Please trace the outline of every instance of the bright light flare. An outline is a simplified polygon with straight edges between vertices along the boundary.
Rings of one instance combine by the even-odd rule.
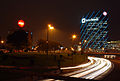
[[[19,27],[24,27],[25,24],[23,20],[19,20],[18,23]]]
[[[50,25],[52,24],[48,24],[48,28],[51,30],[55,29],[54,28],[54,27]]]
[[[1,43],[3,44],[4,42],[2,39]]]
[[[53,27],[49,27],[50,30],[53,30],[55,28]]]
[[[51,27],[51,24],[48,24],[48,27]]]
[[[72,38],[75,39],[77,37],[74,33],[74,35],[72,35]]]

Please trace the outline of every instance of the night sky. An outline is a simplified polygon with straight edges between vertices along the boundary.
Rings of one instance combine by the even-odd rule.
[[[28,29],[33,32],[33,39],[35,40],[42,39],[46,39],[46,32],[47,24],[54,24],[52,25],[56,28],[55,29],[54,31],[49,31],[49,39],[55,41],[57,41],[61,43],[66,46],[70,46],[71,44],[72,38],[71,40],[71,35],[75,33],[75,34],[79,35],[80,29],[80,18],[91,10],[103,9],[107,9],[110,10],[111,20],[110,24],[111,23],[109,27],[111,28],[110,31],[110,37],[108,37],[112,40],[120,40],[120,24],[119,26],[120,20],[119,22],[120,16],[120,5],[118,1],[112,0],[112,3],[111,0],[75,0],[4,0],[0,1],[0,36],[5,40],[9,30],[16,29],[18,28],[17,23],[18,20],[21,19],[25,21],[25,28]]]

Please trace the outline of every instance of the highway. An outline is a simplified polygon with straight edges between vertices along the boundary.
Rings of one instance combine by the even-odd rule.
[[[113,65],[109,60],[102,58],[92,57],[88,57],[89,61],[88,63],[82,64],[77,66],[71,67],[63,67],[60,69],[64,71],[67,70],[72,70],[72,72],[64,73],[60,76],[63,76],[63,78],[59,78],[61,77],[55,79],[55,78],[53,79],[52,77],[47,79],[39,80],[37,81],[74,81],[72,80],[76,81],[80,81],[78,80],[84,81],[88,81],[92,79],[93,80],[103,80],[103,78],[105,78],[105,76],[109,74],[112,70],[113,69]],[[109,80],[104,80],[105,81],[111,81]],[[67,78],[67,79],[64,78],[68,77]]]
[[[101,80],[103,81],[119,81],[120,79],[120,60],[116,59],[112,59],[114,60],[110,60],[114,65],[114,67],[111,73],[106,76],[104,76],[106,77]]]
[[[88,63],[82,64],[77,66],[71,67],[64,67],[60,68],[64,71],[65,70],[72,70],[71,72],[63,73],[59,76],[60,75],[56,76],[46,76],[36,75],[37,79],[37,81],[74,81],[72,80],[76,81],[80,81],[78,80],[85,81],[90,81],[91,79],[93,80],[108,81],[118,81],[120,78],[119,76],[120,72],[120,61],[115,59],[114,60],[110,60],[110,61],[106,59],[102,58],[92,57],[88,57],[89,61]],[[8,70],[10,69],[6,70],[5,72],[4,71],[4,70],[1,69],[1,73],[3,71],[3,72],[1,75],[2,76],[6,77],[5,76],[4,74],[3,76],[3,73],[6,74],[5,73],[6,72],[7,75],[8,73],[7,71],[9,71],[9,74],[11,73],[12,74],[11,77],[12,76],[16,74],[20,76],[16,76],[19,77],[17,81],[27,80],[31,79],[29,80],[33,81],[35,80],[31,80],[33,76],[34,75],[24,72],[23,73],[21,69],[20,71],[16,69],[14,72],[14,69]],[[10,81],[15,81],[17,80],[13,77],[16,80],[11,79],[13,80],[7,80]],[[15,67],[11,67],[9,68],[13,68]],[[22,75],[25,74],[24,76]],[[14,73],[13,75],[12,72],[13,73]],[[21,76],[21,80],[20,78]]]
[[[112,67],[112,63],[108,60],[103,58],[91,57],[89,57],[87,58],[91,61],[89,62],[88,63],[73,67],[65,67],[60,69],[64,70],[71,69],[80,68],[80,69],[76,71],[76,70],[70,73],[63,74],[63,76],[67,76],[77,78],[89,79],[100,80],[98,79],[102,78],[103,74],[105,75],[105,74],[109,69],[110,71]]]

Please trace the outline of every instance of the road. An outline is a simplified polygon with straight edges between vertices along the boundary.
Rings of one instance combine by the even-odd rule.
[[[60,68],[64,71],[65,70],[71,69],[73,72],[70,72],[62,74],[62,76],[39,76],[39,75],[34,77],[32,74],[24,72],[25,71],[21,71],[13,69],[7,70],[1,69],[1,78],[0,80],[3,79],[2,81],[6,81],[6,77],[8,77],[7,81],[24,81],[26,80],[29,81],[27,80],[32,81],[36,81],[36,80],[32,80],[35,78],[37,78],[37,80],[38,81],[44,81],[42,80],[49,81],[74,81],[72,80],[77,81],[90,81],[88,80],[83,80],[86,79],[90,79],[104,81],[119,81],[120,79],[119,74],[120,76],[120,60],[111,60],[111,62],[108,60],[102,58],[90,57],[89,58],[90,61],[88,63],[84,64],[74,67],[66,67]],[[114,69],[112,66],[114,63]],[[74,69],[76,70],[72,70],[73,68]],[[40,78],[43,78],[43,80],[42,79]],[[49,80],[45,80],[46,79],[47,79]],[[18,78],[20,79],[17,79]]]
[[[88,63],[79,65],[78,66],[70,67],[65,67],[61,68],[63,71],[67,70],[71,70],[73,71],[61,74],[61,76],[66,77],[71,77],[71,81],[73,80],[73,79],[77,81],[82,80],[80,81],[87,79],[86,81],[89,81],[90,79],[95,80],[100,80],[104,78],[104,76],[112,70],[112,64],[109,60],[102,58],[92,57],[88,57],[88,58],[90,61]],[[46,81],[57,81],[57,80],[61,81],[68,81],[68,79],[66,80],[64,78],[62,79],[56,79],[58,80],[51,78],[53,79],[43,79]],[[42,81],[41,79],[40,81]],[[78,79],[75,79],[76,78]]]
[[[87,58],[91,61],[89,63],[80,65],[78,66],[72,67],[68,67],[62,68],[60,69],[67,70],[65,69],[70,69],[81,68],[79,70],[71,72],[71,73],[64,74],[63,76],[67,76],[76,78],[91,79],[98,80],[102,78],[103,76],[104,74],[105,76],[106,71],[107,71],[111,70],[112,66],[112,64],[109,60],[101,58],[93,57],[89,57]]]
[[[104,81],[119,81],[120,79],[120,60],[117,60],[115,59],[110,61],[114,64],[114,68],[111,73],[106,76],[103,80]]]

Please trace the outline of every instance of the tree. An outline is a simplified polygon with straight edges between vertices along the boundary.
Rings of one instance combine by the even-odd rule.
[[[7,42],[7,47],[10,49],[17,49],[18,50],[27,49],[27,48],[29,45],[28,38],[28,34],[25,30],[19,29],[17,30],[16,31],[12,33],[7,36],[7,40],[6,44]]]
[[[60,43],[52,41],[49,41],[48,44],[48,50],[51,51],[57,50],[61,48],[59,47],[62,46]],[[43,40],[41,39],[37,41],[37,46],[38,46],[37,50],[42,51],[46,51],[47,49],[47,45],[46,40]]]

